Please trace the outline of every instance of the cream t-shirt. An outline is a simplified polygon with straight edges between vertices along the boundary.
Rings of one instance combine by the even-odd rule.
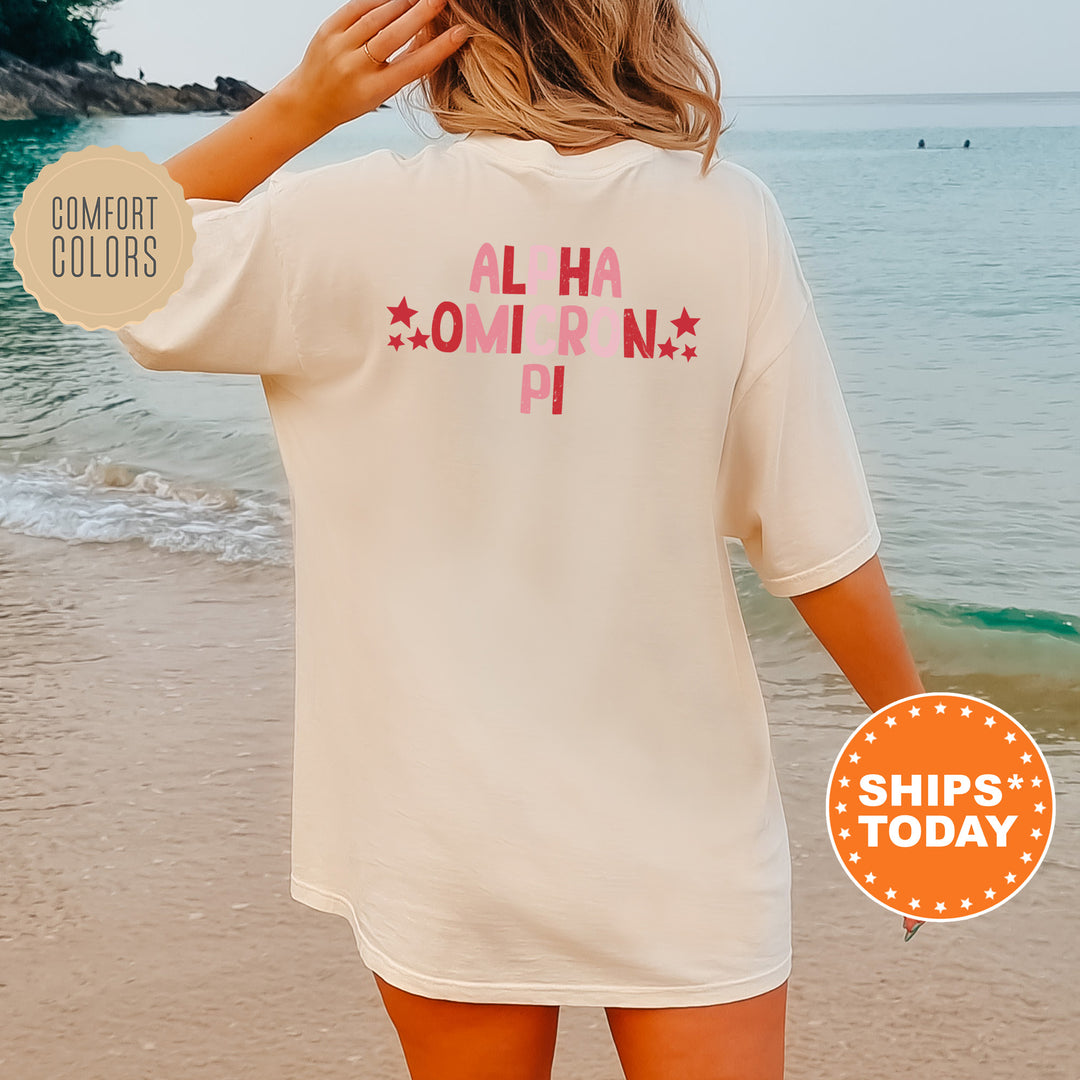
[[[699,154],[628,141],[566,157],[544,142],[479,133],[405,158],[387,151],[300,172],[282,172],[239,203],[192,198],[197,237],[192,268],[165,307],[117,334],[136,362],[150,369],[259,374],[290,486],[296,589],[296,674],[291,896],[349,920],[363,961],[389,982],[416,994],[464,1001],[656,1007],[703,1005],[750,997],[780,985],[790,974],[790,859],[765,710],[722,537],[738,538],[768,592],[783,597],[824,587],[872,557],[881,541],[853,434],[798,256],[773,193],[752,171],[722,159],[701,179]]]

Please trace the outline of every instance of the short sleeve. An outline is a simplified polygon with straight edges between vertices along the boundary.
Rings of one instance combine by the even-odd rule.
[[[116,330],[118,339],[136,362],[149,369],[260,375],[300,373],[301,366],[292,326],[285,268],[273,230],[274,177],[266,188],[237,202],[194,198],[186,200],[192,209],[195,238],[192,262],[179,289],[161,307],[137,323],[130,323]]]
[[[715,510],[718,535],[737,537],[766,589],[775,596],[788,597],[824,587],[854,571],[876,553],[881,539],[854,434],[830,355],[799,260],[775,202],[767,192],[767,225],[771,241],[760,305],[751,322],[743,366],[732,399],[718,473]]]

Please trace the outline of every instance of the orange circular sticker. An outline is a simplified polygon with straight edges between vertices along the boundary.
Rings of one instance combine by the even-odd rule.
[[[888,910],[916,920],[955,921],[983,914],[1010,900],[1029,881],[1044,858],[1053,831],[1055,811],[1053,786],[1046,760],[1031,736],[1014,718],[984,700],[956,693],[926,693],[898,700],[872,715],[849,737],[837,759],[829,779],[827,817],[830,840],[845,872],[864,893]]]
[[[192,212],[181,187],[162,166],[143,153],[116,146],[92,146],[63,154],[57,161],[46,166],[26,189],[15,213],[11,237],[15,264],[26,290],[36,297],[41,308],[85,329],[116,329],[130,322],[138,322],[163,305],[180,286],[192,262],[195,237]]]

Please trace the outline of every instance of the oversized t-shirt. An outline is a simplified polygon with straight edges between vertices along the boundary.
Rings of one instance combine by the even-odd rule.
[[[259,374],[290,487],[295,575],[296,654],[291,896],[349,921],[363,962],[389,982],[417,994],[460,1001],[656,1007],[704,1005],[750,997],[780,985],[790,974],[790,854],[763,703],[723,537],[738,539],[767,591],[782,598],[830,585],[871,558],[881,541],[853,433],[800,262],[774,194],[751,170],[721,159],[701,178],[699,154],[628,141],[566,157],[546,143],[479,133],[405,157],[386,151],[300,172],[283,171],[239,203],[191,199],[197,237],[192,268],[163,308],[117,332],[133,358],[147,369]]]

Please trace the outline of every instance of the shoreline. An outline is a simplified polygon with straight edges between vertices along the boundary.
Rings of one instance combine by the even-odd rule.
[[[126,77],[87,61],[73,61],[51,68],[39,67],[6,50],[0,49],[0,120],[29,120],[50,117],[79,117],[242,110],[262,96],[263,92],[238,79],[218,75],[213,89],[193,82],[178,87]]]
[[[311,910],[289,897],[293,661],[292,568],[219,563],[212,557],[151,550],[141,544],[72,544],[0,531],[0,1005],[8,1013],[0,1067],[20,1080],[248,1077],[290,1077],[312,1068],[329,1079],[404,1080],[408,1076],[396,1037],[345,920]],[[1047,747],[1059,801],[1055,833],[1043,867],[1016,899],[987,917],[946,925],[927,924],[905,944],[898,918],[857,894],[832,853],[822,820],[825,783],[848,721],[859,722],[858,702],[830,679],[806,706],[828,699],[834,723],[808,723],[796,700],[776,700],[765,677],[774,749],[791,840],[795,954],[788,1010],[788,1079],[1001,1080],[1035,1072],[1044,1080],[1071,1080],[1080,1068],[1072,989],[1080,948],[1080,758],[1071,747]],[[617,1080],[621,1075],[602,1008],[563,1007],[553,1080]]]

